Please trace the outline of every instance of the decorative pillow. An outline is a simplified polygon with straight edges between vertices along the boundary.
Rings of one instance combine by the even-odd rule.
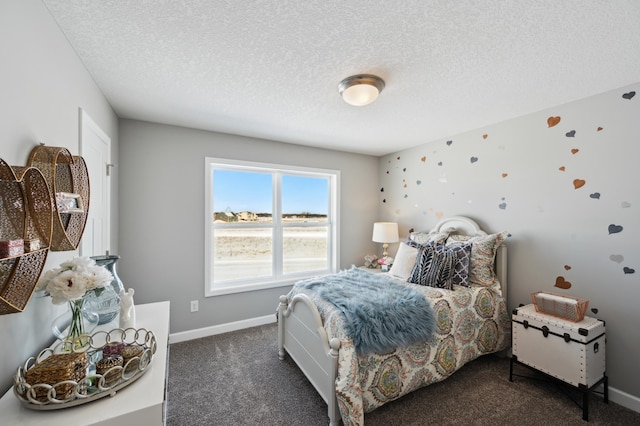
[[[451,280],[453,285],[457,285],[469,287],[469,275],[471,259],[472,244],[467,242],[453,247],[446,247],[454,253],[454,268]]]
[[[508,237],[509,233],[505,231],[500,233],[481,236],[473,236],[473,237],[458,235],[450,235],[447,239],[446,245],[450,247],[459,246],[466,242],[471,244],[471,258],[469,272],[469,283],[489,287],[495,286],[499,287],[499,282],[495,273],[494,264],[496,251],[500,244]]]
[[[455,228],[448,228],[444,230],[439,232],[434,231],[426,233],[427,232],[412,232],[409,236],[409,240],[418,244],[427,244],[431,242],[436,242],[441,244],[445,243],[451,232],[453,232]]]
[[[416,261],[408,281],[409,282],[416,284],[441,288],[452,289],[452,283],[451,279],[454,267],[454,254],[452,250],[447,250],[443,244],[439,244],[432,242],[432,243],[420,245]]]
[[[410,276],[415,263],[418,252],[417,246],[411,245],[401,242],[396,253],[395,260],[390,270],[390,274],[402,280],[406,281]]]

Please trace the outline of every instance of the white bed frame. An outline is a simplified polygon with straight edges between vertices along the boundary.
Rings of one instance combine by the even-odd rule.
[[[339,351],[341,343],[335,338],[329,341],[319,313],[314,303],[305,294],[298,294],[289,301],[286,295],[281,295],[278,311],[278,354],[282,361],[288,353],[328,405],[329,426],[336,426],[340,424],[341,419],[335,394],[335,381],[337,376]],[[440,231],[449,228],[455,228],[455,233],[463,235],[488,235],[471,219],[460,216],[454,216],[440,221],[433,230]],[[501,245],[497,250],[495,262],[495,271],[500,282],[503,298],[507,301],[507,250],[505,245]]]

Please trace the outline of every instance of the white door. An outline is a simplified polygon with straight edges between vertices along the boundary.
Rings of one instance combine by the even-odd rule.
[[[80,109],[80,152],[86,163],[89,175],[90,191],[90,197],[89,214],[84,233],[79,246],[79,252],[81,256],[93,256],[106,254],[110,247],[110,184],[109,173],[112,166],[110,157],[111,149],[111,140],[90,117],[84,110]]]

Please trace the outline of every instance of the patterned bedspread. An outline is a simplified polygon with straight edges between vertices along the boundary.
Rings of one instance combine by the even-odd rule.
[[[344,425],[364,425],[364,413],[369,412],[414,390],[445,379],[468,362],[482,355],[500,351],[509,347],[511,340],[511,326],[504,299],[490,288],[454,286],[454,291],[416,285],[395,280],[400,285],[410,286],[421,290],[432,305],[436,319],[436,331],[430,340],[384,354],[376,353],[357,355],[351,338],[347,335],[343,315],[335,306],[308,290],[294,288],[289,294],[290,299],[296,294],[302,292],[308,295],[317,306],[329,339],[336,337],[341,340],[336,387],[337,400]]]

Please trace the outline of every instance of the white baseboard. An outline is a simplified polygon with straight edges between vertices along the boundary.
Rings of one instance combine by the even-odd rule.
[[[609,386],[609,400],[627,408],[640,413],[640,398],[617,389]],[[597,389],[601,391],[602,389]],[[602,386],[598,387],[602,388]]]
[[[229,332],[276,322],[276,318],[275,314],[239,321],[223,324],[170,334],[169,339],[169,343],[176,343],[195,339]]]

